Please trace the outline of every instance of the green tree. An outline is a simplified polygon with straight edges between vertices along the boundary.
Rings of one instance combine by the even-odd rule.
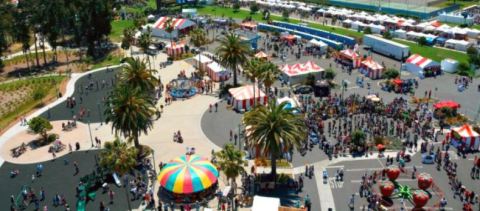
[[[305,79],[304,84],[312,87],[315,85],[315,81],[316,81],[315,75],[311,74],[308,74],[306,78]]]
[[[389,79],[393,79],[399,77],[400,73],[398,70],[391,68],[387,69],[387,70],[383,72],[383,77]]]
[[[267,96],[269,92],[271,87],[275,81],[277,81],[281,73],[277,65],[271,62],[264,62],[261,67],[261,69],[260,80],[264,82],[262,83],[265,85],[265,89]]]
[[[289,19],[290,12],[287,10],[285,8],[282,12],[282,14],[283,20],[288,21]]]
[[[372,31],[370,27],[365,27],[363,33],[366,34],[372,34]]]
[[[232,7],[234,12],[236,13],[237,12],[240,10],[240,4],[237,2],[236,1],[233,5],[233,7]]]
[[[359,130],[355,130],[351,135],[351,139],[353,144],[358,147],[364,147],[365,145],[366,134],[363,131]]]
[[[121,83],[129,87],[138,88],[142,92],[149,95],[153,93],[155,88],[158,84],[158,81],[154,74],[157,71],[153,70],[147,69],[146,65],[144,61],[138,58],[127,58],[127,64],[119,74],[119,78]]]
[[[335,71],[331,68],[327,68],[325,71],[324,79],[325,78],[327,80],[332,80],[334,79],[336,75]]]
[[[276,160],[282,156],[284,152],[289,152],[294,149],[299,149],[307,139],[307,127],[302,117],[294,114],[292,109],[285,109],[286,101],[278,105],[273,101],[270,101],[267,106],[258,106],[244,115],[243,120],[247,128],[247,143],[249,147],[258,151],[260,153],[255,156],[261,156],[270,157],[272,170],[271,174],[275,182],[276,180]]]
[[[458,67],[457,74],[463,76],[471,76],[472,74],[472,72],[469,64],[464,62],[460,63]]]
[[[425,37],[421,37],[417,39],[418,45],[423,46],[425,46],[427,43],[427,41]]]
[[[140,47],[141,48],[143,53],[146,55],[148,64],[149,64],[150,70],[151,68],[150,55],[149,50],[152,43],[151,28],[149,27],[147,27],[146,31],[143,32],[139,38],[138,42]]]
[[[165,22],[165,30],[169,35],[170,43],[172,47],[173,45],[173,37],[172,33],[175,29],[173,23],[173,19],[169,17]]]
[[[480,57],[478,53],[478,50],[474,47],[472,46],[467,49],[467,54],[469,58],[469,63],[472,64],[476,65],[480,65]]]
[[[122,175],[126,174],[133,170],[137,164],[138,151],[135,147],[131,147],[125,142],[120,140],[117,136],[114,141],[110,142],[106,142],[104,145],[104,149],[100,152],[99,158],[100,162],[100,166]]]
[[[131,45],[133,44],[135,40],[134,37],[135,29],[130,27],[123,30],[123,37],[121,45],[121,48],[125,50],[131,49]],[[130,51],[130,55],[132,55],[132,51]]]
[[[0,0],[0,71],[3,67],[3,62],[1,57],[3,53],[7,50],[9,46],[8,37],[12,35],[14,30],[14,15],[13,11],[15,11],[13,5],[7,0]]]
[[[256,105],[256,100],[257,102],[256,93],[256,88],[257,80],[261,77],[262,71],[261,66],[262,68],[263,62],[263,61],[257,58],[256,58],[246,61],[243,66],[243,70],[247,78],[250,79],[253,84],[253,96],[255,100],[254,101],[254,108]]]
[[[217,163],[218,167],[222,170],[227,178],[228,182],[231,183],[236,184],[235,180],[239,175],[245,171],[243,166],[247,163],[244,159],[244,153],[241,151],[236,149],[234,145],[230,144],[226,144],[222,150],[218,152],[215,153],[217,159]]]
[[[52,130],[53,128],[53,127],[50,122],[46,119],[42,117],[35,117],[28,121],[28,126],[31,131],[42,136],[43,141],[47,141],[48,139],[48,131]]]
[[[229,33],[220,40],[220,46],[215,50],[218,56],[221,64],[229,68],[233,71],[233,82],[235,87],[238,84],[237,77],[238,66],[242,64],[247,60],[247,56],[249,53],[249,47],[244,41],[243,43],[239,36],[233,33]]]
[[[250,4],[250,13],[253,14],[257,13],[259,10],[258,4],[254,2],[255,3]]]
[[[382,36],[384,37],[382,38],[388,39],[392,39],[392,33],[391,35],[390,30],[385,30],[385,31]]]
[[[106,108],[104,112],[107,123],[112,122],[112,129],[116,134],[120,133],[131,141],[133,140],[135,147],[140,148],[139,136],[143,133],[147,134],[149,130],[153,128],[153,122],[151,118],[154,114],[154,105],[152,96],[143,92],[142,92],[139,87],[132,87],[125,85],[120,85],[115,88],[106,102]]]
[[[203,29],[197,27],[191,31],[190,32],[190,44],[191,42],[194,46],[198,48],[208,43],[208,41],[206,33]]]

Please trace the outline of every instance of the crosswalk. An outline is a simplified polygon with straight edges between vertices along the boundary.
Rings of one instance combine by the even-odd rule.
[[[343,186],[344,182],[342,181],[337,181],[335,177],[329,177],[328,180],[329,184],[331,189],[339,189],[343,188]]]

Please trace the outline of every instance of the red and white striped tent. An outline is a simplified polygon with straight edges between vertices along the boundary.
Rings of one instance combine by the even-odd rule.
[[[207,73],[212,80],[217,82],[224,81],[228,80],[229,78],[230,73],[227,69],[223,67],[219,64],[215,62],[212,62],[207,65]]]
[[[360,63],[361,64],[360,71],[366,76],[372,79],[380,79],[382,76],[384,69],[384,67],[380,64],[375,61],[370,57]]]
[[[173,57],[177,57],[185,53],[185,44],[184,42],[180,42],[176,43],[177,42],[172,42],[166,45],[166,47],[167,55]]]
[[[210,58],[206,56],[201,54],[197,54],[193,59],[194,59],[194,65],[198,68],[202,70],[208,71],[207,70],[207,65],[213,62]]]
[[[306,77],[310,74],[314,75],[316,79],[321,79],[324,69],[313,62],[311,61],[307,61],[307,62],[303,64],[299,63],[292,65],[285,64],[281,69],[284,79],[290,83],[291,84],[300,83],[304,81]]]
[[[466,149],[469,149],[473,147],[474,150],[478,150],[480,147],[480,135],[475,131],[473,129],[471,125],[466,124],[460,127],[454,128],[453,128],[450,135],[451,141],[456,142],[457,147],[458,145],[462,146],[462,145],[466,147]],[[452,133],[455,133],[459,135],[460,139],[459,141],[455,138],[458,137]]]
[[[440,64],[428,58],[423,57],[417,54],[412,54],[406,61],[403,66],[408,71],[416,74],[419,76],[423,76],[425,68],[426,69],[427,68],[440,67]]]
[[[251,21],[246,21],[248,22],[244,22],[239,25],[243,28],[241,29],[246,29],[255,31],[257,29],[257,25],[256,23]]]
[[[165,17],[161,17],[152,25],[151,26],[152,32],[152,36],[161,37],[178,37],[179,33],[185,33],[195,25],[196,24],[192,21],[188,19],[182,18],[175,18],[167,17],[163,16]],[[173,29],[174,30],[170,33],[166,32],[165,30],[167,26],[167,23],[170,18]]]
[[[251,109],[253,107],[254,103],[254,96],[253,85],[248,85],[240,87],[234,88],[229,89],[229,94],[233,97],[232,104],[234,108],[238,111],[247,111]],[[257,100],[257,105],[266,105],[268,99],[264,92],[260,89],[258,87],[255,87],[255,97]]]
[[[346,49],[339,52],[341,57],[351,61],[353,65],[354,68],[359,67],[361,64],[361,58],[358,53],[351,49]]]

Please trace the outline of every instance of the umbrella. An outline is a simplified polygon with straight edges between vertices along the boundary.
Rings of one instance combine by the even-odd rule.
[[[460,107],[460,104],[454,101],[443,101],[439,102],[435,104],[434,103],[434,108],[436,109],[440,109],[444,107],[448,107],[454,109],[456,109]]]
[[[196,155],[184,155],[174,159],[163,168],[162,169],[158,177],[160,184],[165,189],[174,193],[187,194],[198,192],[207,189],[216,183],[219,175],[218,171],[214,165],[207,159]]]
[[[385,146],[382,144],[378,144],[377,147],[378,150],[381,151],[385,149]]]

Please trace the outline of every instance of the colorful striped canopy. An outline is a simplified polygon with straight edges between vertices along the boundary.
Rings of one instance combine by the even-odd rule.
[[[207,159],[196,155],[184,155],[171,160],[171,162],[165,165],[160,172],[158,179],[162,187],[171,192],[181,194],[188,194],[198,192],[207,189],[216,183],[219,175],[218,171],[214,165]]]

